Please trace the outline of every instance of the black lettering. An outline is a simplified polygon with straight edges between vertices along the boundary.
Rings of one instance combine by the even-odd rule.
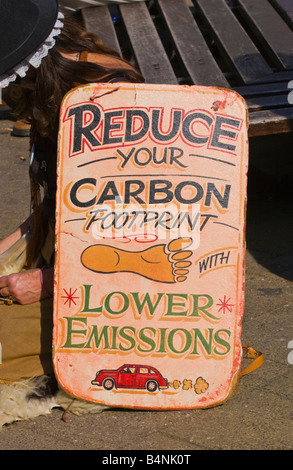
[[[130,202],[130,198],[133,197],[139,204],[143,204],[146,202],[137,196],[145,189],[145,186],[143,182],[139,180],[126,180],[125,183],[125,195],[124,202],[127,204],[131,203]],[[134,185],[138,186],[138,188],[130,190],[132,185]]]
[[[226,209],[228,206],[231,185],[227,185],[226,184],[224,193],[222,196],[215,186],[214,183],[208,183],[206,196],[205,203],[206,206],[211,206],[211,198],[213,193],[217,200],[220,204],[222,208]]]
[[[234,145],[222,142],[219,140],[222,136],[232,140],[236,140],[237,136],[237,132],[229,130],[223,129],[221,125],[228,125],[229,127],[233,127],[239,130],[240,126],[240,120],[235,119],[222,116],[216,116],[215,126],[211,142],[211,146],[230,151],[235,151],[236,146]]]
[[[152,132],[154,137],[157,141],[161,141],[165,142],[174,139],[177,134],[180,128],[181,119],[182,115],[182,111],[176,110],[172,112],[171,123],[171,129],[166,133],[162,133],[161,129],[159,129],[159,124],[162,120],[162,116],[163,110],[152,110]]]
[[[159,150],[162,152],[160,152],[162,156],[160,160],[157,157],[158,149],[159,148],[155,147],[153,149],[153,162],[157,165],[165,164],[167,163],[167,159],[168,147],[163,147]]]
[[[209,136],[203,137],[202,137],[191,132],[192,124],[194,124],[194,121],[198,120],[202,120],[206,122],[210,128],[211,124],[212,126],[213,119],[209,116],[201,112],[194,112],[188,115],[187,115],[183,122],[182,127],[182,131],[185,138],[189,141],[198,145],[203,145],[208,142]]]
[[[97,128],[100,122],[101,116],[100,110],[96,105],[92,104],[84,104],[69,110],[68,117],[74,116],[74,134],[72,154],[82,152],[82,142],[84,138],[92,147],[100,146],[100,143],[92,131]],[[87,118],[87,123],[88,124],[84,125],[84,117],[86,113],[91,115],[90,122]]]
[[[187,168],[188,167],[177,160],[182,157],[184,153],[182,149],[174,147],[170,147],[170,164],[171,166],[174,162],[183,168]],[[177,152],[177,154],[174,153]]]
[[[138,141],[145,136],[149,129],[149,118],[146,112],[142,110],[138,109],[126,110],[126,126],[125,139],[125,143],[134,141]],[[134,121],[138,117],[142,123],[142,127],[138,132],[134,132]]]
[[[135,163],[140,166],[145,166],[149,164],[152,160],[152,153],[150,149],[146,148],[140,148],[135,152],[134,159]],[[144,160],[139,160],[139,158],[140,152],[143,156],[145,155],[148,157]]]
[[[121,128],[121,123],[113,123],[111,122],[112,118],[117,117],[121,117],[124,113],[120,110],[116,111],[110,111],[104,114],[104,135],[103,144],[114,144],[123,142],[121,137],[110,137],[110,134],[112,130],[122,129]]]
[[[75,206],[84,208],[92,206],[95,202],[95,198],[94,198],[89,201],[82,202],[77,198],[77,194],[80,188],[84,185],[90,184],[95,186],[97,182],[96,179],[92,178],[84,178],[74,183],[74,184],[71,189],[70,194],[70,199],[71,201]]]
[[[203,189],[201,185],[195,182],[191,181],[180,182],[176,187],[175,192],[175,197],[177,201],[183,204],[193,204],[197,202],[202,198],[204,193]],[[182,196],[182,192],[185,187],[190,186],[196,189],[196,195],[190,199],[187,199]]]
[[[172,184],[170,181],[160,180],[151,180],[150,183],[150,187],[149,202],[150,204],[163,203],[167,203],[173,200],[173,194],[170,190],[171,186],[172,188]],[[157,193],[164,194],[165,194],[165,197],[161,198],[156,198]]]
[[[130,151],[129,151],[127,155],[125,154],[119,149],[116,150],[118,154],[119,155],[123,158],[124,162],[121,164],[121,168],[125,168],[124,167],[131,157],[134,151],[135,151],[135,147],[132,147]]]
[[[105,186],[101,195],[97,203],[98,204],[103,204],[105,200],[106,201],[115,201],[115,200],[119,203],[121,203],[120,197],[115,184],[114,181],[108,181]]]

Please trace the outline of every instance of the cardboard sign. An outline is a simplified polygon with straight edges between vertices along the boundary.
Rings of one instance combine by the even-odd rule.
[[[122,84],[89,84],[73,90],[63,100],[60,119],[56,229],[56,252],[54,318],[54,363],[56,375],[62,387],[71,395],[102,404],[147,409],[175,409],[210,407],[225,401],[233,389],[241,364],[241,325],[244,301],[244,233],[247,165],[247,111],[243,98],[229,90],[207,87]]]

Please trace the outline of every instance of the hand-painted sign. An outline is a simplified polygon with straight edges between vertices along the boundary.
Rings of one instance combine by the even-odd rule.
[[[62,387],[69,393],[84,399],[108,405],[147,409],[194,408],[213,406],[226,400],[236,382],[241,363],[241,325],[244,301],[244,236],[247,160],[247,110],[242,97],[229,90],[207,87],[122,84],[89,84],[75,89],[63,99],[60,118],[56,230],[56,257],[54,313],[54,362],[56,375]]]

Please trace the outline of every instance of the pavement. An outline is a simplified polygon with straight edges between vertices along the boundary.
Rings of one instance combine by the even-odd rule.
[[[163,411],[136,411],[112,409],[99,414],[75,415],[68,412],[66,422],[62,421],[63,409],[54,409],[51,414],[4,426],[0,434],[0,450],[91,450],[100,451],[101,458],[111,452],[113,457],[123,450],[126,455],[135,455],[135,451],[143,450],[152,455],[157,451],[193,456],[195,450],[292,450],[293,444],[293,297],[292,281],[293,277],[293,213],[292,194],[293,172],[292,153],[293,135],[283,135],[251,141],[248,195],[246,269],[246,300],[241,343],[250,345],[264,354],[265,361],[262,367],[241,379],[234,394],[225,404],[205,410]],[[12,137],[11,132],[13,121],[3,118],[0,122],[0,186],[1,190],[0,209],[1,220],[0,237],[5,237],[29,214],[28,138]]]

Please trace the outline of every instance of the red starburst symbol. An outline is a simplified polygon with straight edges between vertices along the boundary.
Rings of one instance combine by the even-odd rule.
[[[230,312],[232,312],[232,308],[234,305],[235,304],[230,304],[229,302],[231,298],[226,299],[226,295],[225,294],[223,300],[219,299],[220,303],[217,304],[217,306],[219,306],[218,312],[220,312],[222,309],[224,314],[226,313],[226,309]]]
[[[77,290],[76,288],[72,293],[72,289],[70,288],[68,292],[64,287],[63,289],[66,295],[60,296],[65,299],[67,300],[64,303],[65,306],[68,302],[69,309],[71,307],[71,303],[74,303],[72,304],[77,305],[75,301],[76,299],[80,299],[79,298],[78,296],[74,296]]]

